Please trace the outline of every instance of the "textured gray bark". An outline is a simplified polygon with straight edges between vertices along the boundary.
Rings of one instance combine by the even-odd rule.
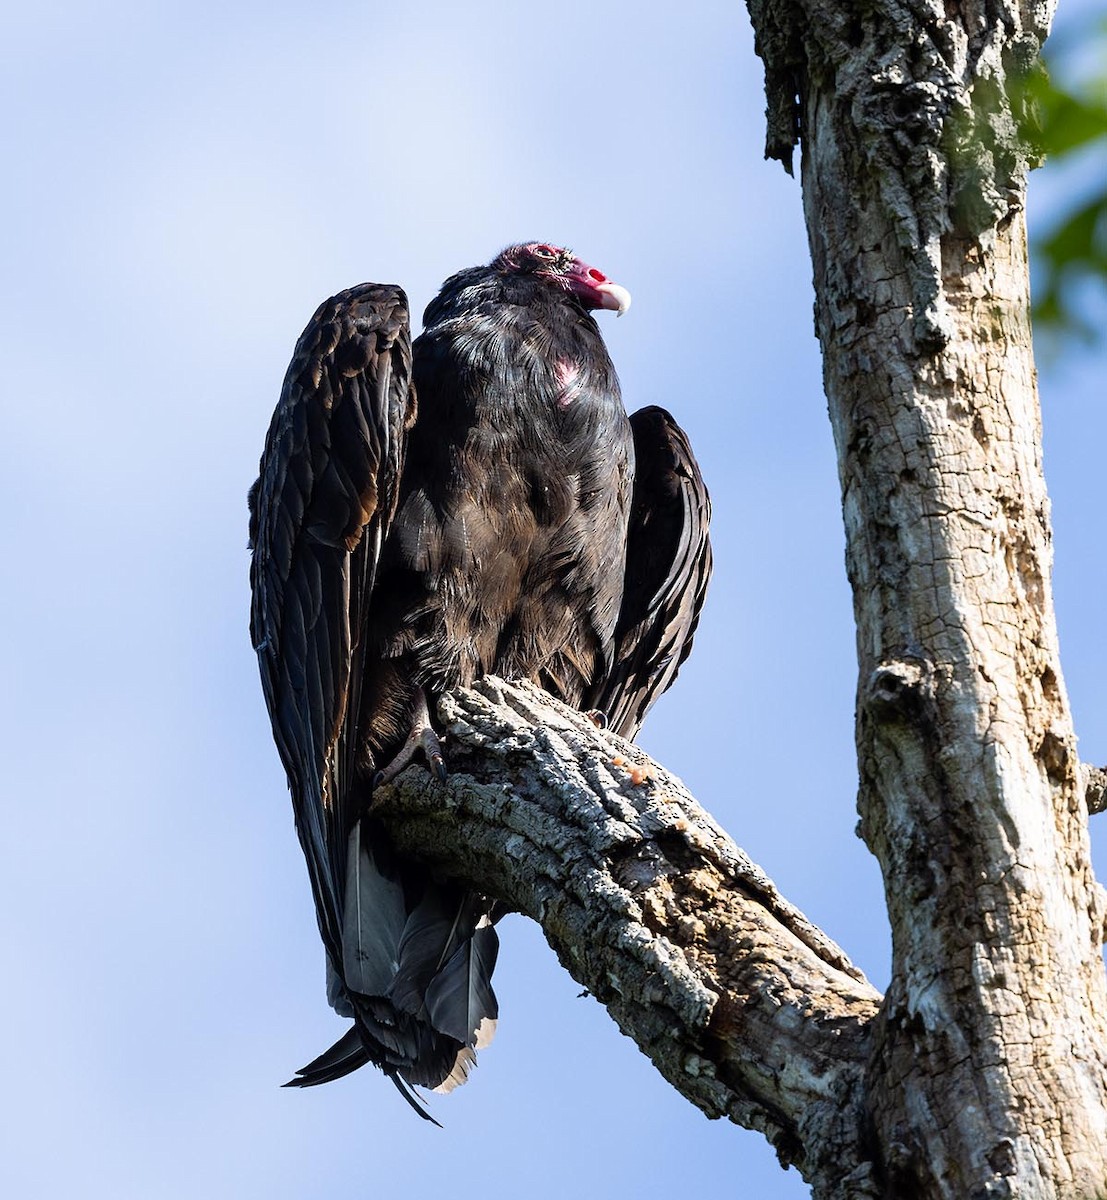
[[[838,457],[858,635],[858,745],[862,831],[883,869],[893,936],[893,979],[874,1034],[867,1098],[881,1183],[888,1196],[1094,1196],[1107,1194],[1107,999],[1100,948],[1105,904],[1089,864],[1084,780],[1063,685],[1051,597],[1049,508],[1041,467],[1040,425],[1028,317],[1028,278],[1023,208],[1031,152],[1021,136],[1020,96],[1053,12],[1050,4],[755,3],[751,3],[775,118],[769,149],[787,153],[781,97],[789,95],[803,150],[803,193],[816,287],[816,324]]]
[[[839,466],[858,647],[857,740],[861,829],[884,874],[893,945],[892,985],[881,999],[659,767],[529,689],[491,683],[445,700],[454,774],[445,790],[414,769],[378,801],[402,845],[539,920],[567,969],[599,997],[674,1085],[705,1111],[762,1130],[824,1200],[1107,1197],[1107,993],[1101,949],[1107,905],[1091,871],[1086,816],[1103,805],[1103,774],[1080,764],[1062,676],[1050,587],[1051,541],[1029,320],[1023,193],[1031,160],[1018,99],[1053,14],[1046,4],[749,0],[769,98],[768,153],[787,162],[798,143],[826,389]]]
[[[694,801],[680,782],[636,748],[528,684],[485,679],[474,690],[452,693],[440,703],[451,773],[445,786],[417,766],[377,793],[373,811],[387,822],[399,847],[538,921],[566,969],[599,1000],[676,1088],[711,1117],[723,1116],[765,1133],[784,1162],[795,1162],[808,1177],[839,1176],[839,1163],[854,1163],[857,1188],[870,1172],[861,1149],[863,1082],[879,995],[836,945],[780,896],[771,882]],[[826,1194],[865,1195],[861,1189]]]

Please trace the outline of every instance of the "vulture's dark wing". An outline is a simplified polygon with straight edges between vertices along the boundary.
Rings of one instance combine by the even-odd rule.
[[[708,529],[711,502],[686,437],[668,412],[658,407],[647,407],[631,415],[636,465],[628,536],[624,591],[615,637],[614,663],[594,702],[607,716],[611,728],[624,737],[634,737],[653,702],[670,686],[691,647],[712,566]]]
[[[298,832],[307,860],[323,939],[332,965],[340,967],[342,955],[343,889],[354,803],[363,616],[372,588],[381,545],[395,507],[406,431],[414,417],[407,296],[395,286],[364,284],[334,295],[317,310],[297,344],[261,459],[260,477],[250,494],[253,595],[251,629],[275,736],[292,791]]]

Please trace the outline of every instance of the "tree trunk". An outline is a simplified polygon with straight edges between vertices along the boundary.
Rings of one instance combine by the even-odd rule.
[[[815,274],[817,330],[841,479],[859,658],[857,728],[862,834],[882,865],[893,935],[893,980],[875,1032],[868,1101],[887,1195],[900,1197],[1089,1196],[1107,1194],[1107,999],[1100,948],[1105,904],[1090,869],[1083,780],[1062,679],[1050,589],[1050,531],[1030,330],[1024,199],[1029,153],[1020,136],[1017,97],[1047,30],[1015,5],[910,6],[811,3],[800,25],[787,5],[750,6],[763,31],[770,11],[779,25],[764,45],[770,93],[800,85],[804,204]]]
[[[1023,202],[1029,159],[1017,97],[1047,30],[1047,7],[749,0],[769,92],[769,153],[786,161],[801,141],[803,194],[815,276],[816,322],[840,470],[859,659],[857,726],[862,833],[883,870],[893,938],[892,983],[883,1001],[658,766],[531,691],[494,683],[444,701],[454,772],[445,789],[414,768],[376,800],[401,845],[539,920],[567,968],[600,998],[675,1086],[706,1111],[763,1130],[823,1200],[1107,1196],[1107,993],[1101,949],[1107,905],[1090,869],[1085,791],[1102,808],[1103,782],[1082,772],[1062,679],[1050,589],[1050,533],[1030,332]]]

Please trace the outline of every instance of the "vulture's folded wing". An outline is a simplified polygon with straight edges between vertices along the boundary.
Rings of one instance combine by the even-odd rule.
[[[606,714],[611,727],[624,737],[634,737],[655,700],[670,686],[691,647],[713,562],[708,535],[711,502],[687,438],[668,412],[658,407],[647,407],[631,415],[636,465],[628,536],[624,591],[616,632],[612,670],[595,695],[594,706]]]
[[[353,823],[363,616],[373,585],[380,548],[395,508],[406,432],[415,417],[407,296],[396,286],[365,284],[344,291],[321,304],[298,341],[267,437],[258,480],[250,494],[253,593],[251,631],[276,741],[289,778],[300,840],[307,859],[322,934],[332,965],[342,962],[343,892],[349,833]]]

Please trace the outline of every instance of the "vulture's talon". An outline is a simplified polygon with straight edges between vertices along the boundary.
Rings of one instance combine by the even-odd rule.
[[[584,710],[584,715],[600,730],[606,730],[609,725],[609,720],[607,714],[603,711],[598,709]]]
[[[393,781],[399,773],[414,761],[417,754],[421,753],[431,770],[441,782],[445,782],[448,776],[440,742],[431,725],[425,693],[420,687],[416,693],[409,733],[403,745],[391,761],[375,773],[372,782],[373,789]]]

